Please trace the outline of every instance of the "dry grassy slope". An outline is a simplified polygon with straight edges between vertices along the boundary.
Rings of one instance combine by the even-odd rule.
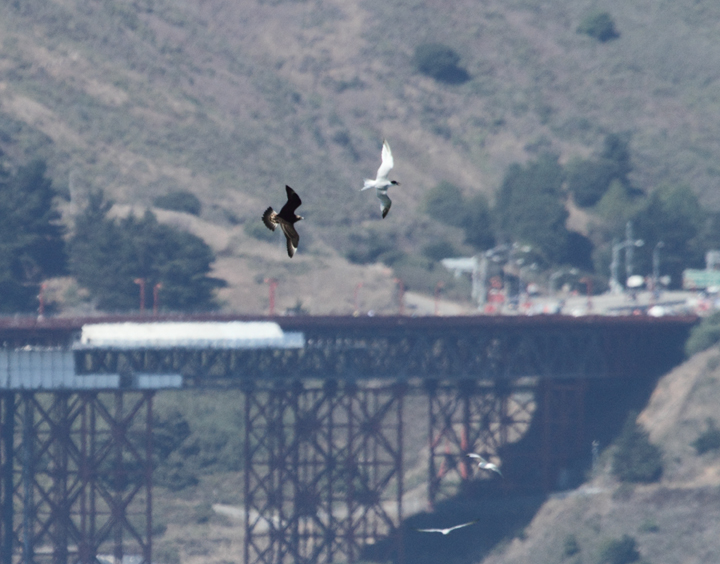
[[[468,192],[479,190],[492,195],[509,163],[526,160],[545,148],[558,152],[563,160],[597,150],[606,132],[631,130],[636,183],[648,190],[662,180],[689,182],[710,205],[720,205],[715,187],[720,153],[717,79],[720,8],[709,0],[682,0],[672,3],[607,1],[602,6],[614,15],[622,38],[604,45],[574,33],[578,23],[594,6],[593,2],[521,0],[458,1],[450,12],[438,1],[389,2],[374,0],[352,3],[334,0],[236,2],[175,0],[28,0],[0,5],[0,123],[11,138],[0,139],[0,147],[20,159],[35,153],[47,157],[58,186],[68,185],[78,202],[90,187],[103,187],[120,203],[147,206],[153,197],[175,188],[193,190],[205,204],[204,220],[225,230],[230,240],[217,269],[232,282],[225,299],[247,311],[261,311],[262,280],[268,273],[267,265],[285,270],[282,248],[254,259],[262,245],[241,235],[231,222],[255,221],[266,204],[280,205],[285,182],[297,188],[304,200],[301,251],[310,265],[328,263],[345,279],[365,280],[339,255],[351,247],[356,233],[379,225],[377,205],[372,195],[355,193],[362,178],[376,172],[381,137],[390,138],[396,155],[396,176],[402,183],[382,230],[400,235],[399,244],[411,252],[441,235],[436,226],[418,223],[417,204],[423,193],[442,179],[452,180]],[[410,58],[416,44],[431,41],[447,43],[460,53],[473,80],[461,86],[443,86],[413,72]],[[347,291],[334,292],[330,284],[322,289],[335,312],[347,309]],[[392,280],[385,276],[379,307],[392,302]],[[308,302],[317,286],[295,288],[293,298]],[[250,276],[254,289],[241,288]]]
[[[564,541],[568,535],[574,534],[582,551],[578,556],[564,559],[569,562],[596,562],[602,541],[628,534],[637,540],[641,556],[652,564],[720,563],[720,455],[717,451],[698,456],[691,444],[706,427],[705,421],[709,416],[718,419],[720,400],[720,350],[714,348],[695,356],[661,379],[639,421],[649,430],[651,440],[663,449],[665,473],[659,483],[628,488],[617,483],[609,474],[610,458],[608,451],[601,457],[601,469],[593,479],[577,490],[550,500],[545,504],[525,531],[524,539],[516,539],[484,560],[482,564],[550,564],[563,560]]]

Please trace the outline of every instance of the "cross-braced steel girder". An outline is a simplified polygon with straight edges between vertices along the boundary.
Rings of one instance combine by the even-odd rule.
[[[152,392],[51,392],[9,392],[3,395],[1,424],[2,450],[3,564],[19,562],[41,564],[96,563],[101,554],[121,562],[124,556],[135,556],[139,564],[151,564]]]
[[[245,501],[246,515],[245,562],[275,564],[342,560],[352,562],[357,560],[363,547],[395,532],[402,518],[402,410],[404,389],[402,385],[339,385],[332,380],[319,387],[296,382],[269,387],[254,386],[245,390]]]
[[[448,493],[443,491],[445,484],[457,484],[477,476],[492,477],[492,473],[479,468],[467,455],[474,452],[501,466],[501,451],[506,445],[516,442],[524,436],[529,427],[536,409],[535,391],[536,382],[533,378],[514,382],[501,381],[487,382],[467,380],[454,384],[426,382],[429,411],[429,458],[428,499],[431,504]]]

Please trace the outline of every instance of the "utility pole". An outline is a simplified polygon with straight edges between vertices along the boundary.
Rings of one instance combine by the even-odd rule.
[[[626,236],[625,243],[625,281],[632,276],[633,272],[633,234],[632,225],[631,221],[627,221],[626,226],[625,232]]]
[[[144,313],[145,309],[145,290],[146,280],[143,278],[135,278],[134,283],[138,284],[140,288],[140,301],[139,308],[141,313]]]

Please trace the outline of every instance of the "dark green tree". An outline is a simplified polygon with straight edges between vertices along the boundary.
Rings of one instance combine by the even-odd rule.
[[[434,43],[427,43],[416,47],[413,58],[413,63],[416,69],[423,74],[431,77],[440,82],[451,84],[459,84],[467,81],[470,77],[466,70],[459,65],[460,61],[460,56],[450,47],[442,44]]]
[[[605,42],[620,37],[616,29],[614,21],[608,12],[597,12],[590,15],[583,19],[577,29],[577,33],[585,34],[601,42]]]
[[[465,207],[464,198],[460,188],[452,183],[445,181],[441,181],[440,183],[426,192],[423,197],[422,206],[423,211],[431,217],[442,223],[449,225],[459,226],[462,217],[465,213]]]
[[[633,192],[628,177],[632,169],[629,146],[630,138],[627,134],[610,133],[606,136],[603,143],[603,149],[599,158],[585,159],[579,159],[570,162],[567,168],[568,189],[573,195],[576,204],[583,207],[593,206],[604,196],[613,181],[619,181],[630,196]]]
[[[486,250],[492,248],[496,243],[494,234],[492,217],[488,200],[483,193],[474,193],[465,203],[465,212],[462,226],[465,232],[465,242],[480,250]]]
[[[617,166],[608,159],[593,160],[589,159],[570,162],[567,168],[568,191],[572,193],[576,204],[582,207],[592,206],[598,202],[607,191],[613,179],[617,178]]]
[[[616,167],[615,178],[619,179],[623,183],[627,184],[627,176],[632,170],[630,151],[629,147],[630,137],[628,133],[611,133],[606,136],[603,143],[603,149],[601,155],[601,159],[607,160]]]
[[[640,557],[635,539],[626,534],[619,539],[613,539],[605,542],[600,552],[600,556],[598,562],[600,564],[630,564],[639,561]]]
[[[106,200],[101,191],[90,194],[88,205],[76,220],[75,233],[70,242],[71,270],[80,285],[86,287],[97,300],[99,309],[114,311],[132,310],[138,307],[138,287],[134,280],[145,279],[147,307],[151,305],[153,287],[158,283],[162,284],[161,303],[164,308],[179,311],[200,311],[216,309],[217,305],[213,296],[214,290],[225,285],[225,281],[208,276],[215,257],[212,251],[199,237],[158,222],[154,214],[148,211],[140,218],[131,215],[121,220],[110,219],[106,216],[113,203]]]
[[[687,186],[668,186],[660,186],[646,200],[644,206],[630,218],[633,224],[634,236],[646,242],[643,249],[636,253],[635,270],[640,273],[649,273],[652,269],[652,252],[658,242],[662,241],[664,245],[660,252],[662,273],[671,275],[671,287],[679,287],[682,280],[682,271],[689,267],[702,267],[704,262],[704,246],[701,235],[705,221],[705,213],[693,191]]]
[[[487,250],[495,245],[495,241],[489,203],[486,197],[480,193],[476,193],[466,201],[459,187],[447,181],[442,181],[433,188],[427,191],[422,202],[422,210],[434,219],[448,225],[462,228],[465,233],[465,242],[480,250]]]
[[[661,449],[649,442],[649,436],[642,426],[636,422],[637,412],[630,412],[621,432],[616,441],[616,449],[613,457],[612,470],[614,475],[620,480],[626,482],[653,482],[659,479],[663,470]]]
[[[39,286],[43,279],[61,274],[65,271],[66,265],[65,245],[63,239],[64,230],[60,222],[61,217],[54,203],[57,194],[46,174],[46,165],[42,160],[36,160],[21,168],[13,175],[4,170],[0,174],[0,311],[8,313],[15,312],[27,312],[36,309]]]
[[[570,236],[565,224],[568,214],[564,206],[562,187],[565,172],[554,155],[544,155],[524,166],[516,163],[510,166],[506,172],[503,182],[498,193],[494,213],[499,233],[506,239],[529,244],[533,247],[533,251],[548,265],[566,262],[569,255]],[[589,263],[589,257],[582,257],[581,263]]]

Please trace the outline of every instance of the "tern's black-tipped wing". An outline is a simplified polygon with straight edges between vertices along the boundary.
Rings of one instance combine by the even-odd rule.
[[[391,200],[387,195],[387,191],[376,190],[376,194],[381,203],[381,212],[383,220],[387,215],[389,211],[392,204]]]
[[[302,203],[301,199],[294,190],[290,187],[286,185],[286,189],[288,200],[286,204],[282,208],[278,215],[290,222],[295,222],[295,211]]]

